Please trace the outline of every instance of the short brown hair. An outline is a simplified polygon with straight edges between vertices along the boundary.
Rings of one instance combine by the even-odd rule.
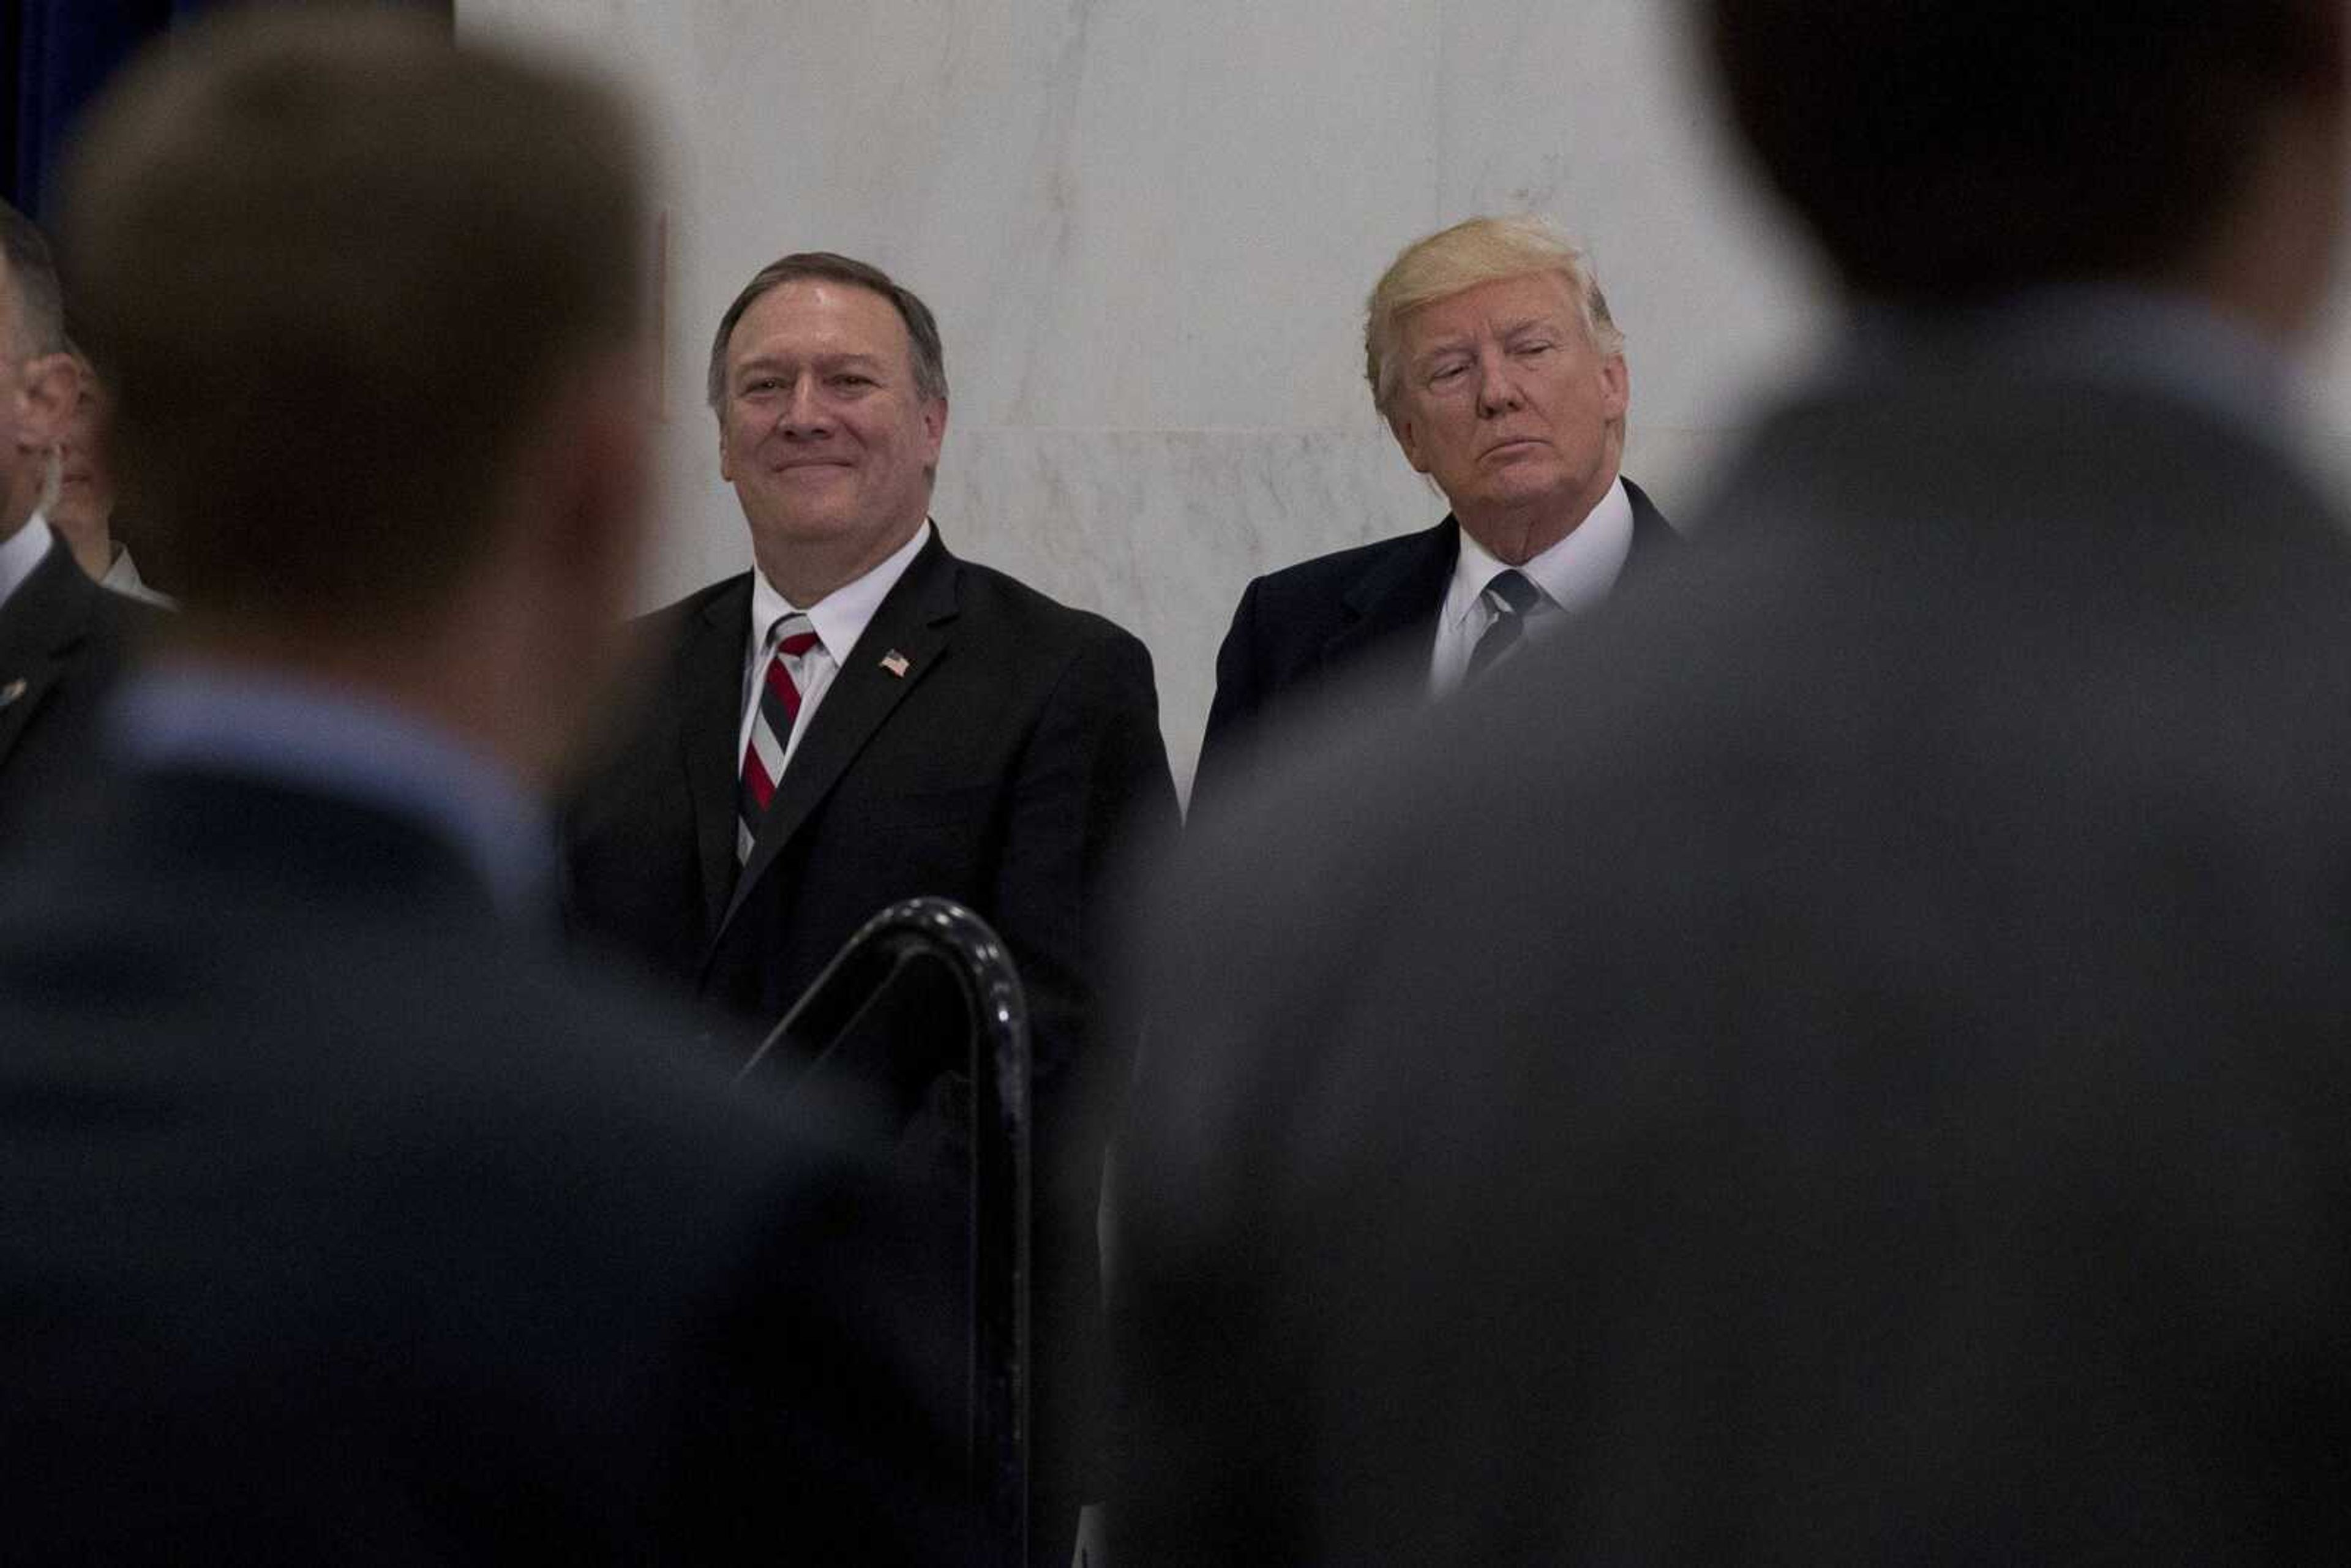
[[[2271,108],[2296,94],[2342,89],[2339,0],[1705,0],[1704,34],[1735,120],[1772,184],[1810,226],[1849,286],[1859,293],[1926,304],[1963,304],[2043,284],[2159,275],[2197,252],[2244,176]]]
[[[1625,344],[1596,279],[1583,255],[1550,223],[1532,215],[1472,217],[1413,243],[1401,252],[1378,280],[1367,304],[1365,332],[1366,374],[1378,411],[1392,417],[1403,321],[1414,309],[1489,282],[1531,275],[1554,274],[1562,277],[1574,300],[1588,343],[1603,356],[1621,353]]]
[[[114,398],[113,451],[127,501],[170,535],[184,593],[194,609],[278,624],[430,610],[480,557],[482,528],[523,422],[576,359],[635,329],[645,208],[637,130],[619,96],[584,76],[493,49],[457,47],[440,27],[397,9],[259,10],[208,26],[143,59],[99,105],[66,172],[62,248],[92,354],[107,368]]]
[[[707,402],[715,413],[725,405],[726,350],[733,331],[750,305],[778,287],[797,280],[828,280],[864,288],[887,299],[900,315],[909,335],[916,392],[924,397],[946,401],[948,393],[940,334],[932,312],[920,298],[870,264],[835,253],[810,252],[787,255],[763,267],[741,290],[721,318],[712,342],[706,379]]]

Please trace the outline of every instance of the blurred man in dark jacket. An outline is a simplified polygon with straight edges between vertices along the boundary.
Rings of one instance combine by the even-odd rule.
[[[2293,444],[2283,357],[2310,338],[2335,256],[2346,183],[2345,8],[2332,1],[1711,0],[1697,9],[1736,120],[1767,176],[1813,230],[1852,296],[1852,330],[1833,364],[1768,413],[1696,523],[1711,559],[1531,651],[1409,747],[1373,735],[1245,804],[1173,881],[1150,955],[1155,1032],[1129,1141],[1119,1299],[1138,1427],[1117,1563],[2307,1562],[2340,1550],[2351,1384],[2344,1195],[2351,1189],[2351,541]]]

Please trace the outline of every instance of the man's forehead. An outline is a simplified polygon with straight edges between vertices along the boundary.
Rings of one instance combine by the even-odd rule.
[[[1492,327],[1506,330],[1537,322],[1581,328],[1581,318],[1566,278],[1555,271],[1538,271],[1489,279],[1418,305],[1404,316],[1402,325],[1408,343],[1419,344]]]
[[[747,308],[729,335],[729,357],[738,361],[783,352],[879,357],[912,353],[912,339],[893,303],[864,287],[827,278],[792,278],[765,292]]]

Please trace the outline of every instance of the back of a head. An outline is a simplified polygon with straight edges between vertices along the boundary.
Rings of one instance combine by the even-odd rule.
[[[626,345],[637,320],[644,187],[635,125],[623,101],[601,85],[565,69],[490,49],[458,47],[437,26],[392,7],[259,10],[185,36],[141,61],[96,109],[66,171],[61,249],[90,350],[112,380],[118,478],[130,504],[167,534],[187,601],[201,615],[289,629],[367,616],[379,625],[433,609],[477,559],[516,441],[580,355]]]
[[[1811,228],[1850,287],[1865,295],[1926,304],[1969,304],[2041,284],[2164,277],[2191,256],[2222,217],[2259,148],[2270,111],[2300,92],[2335,92],[2342,78],[2340,6],[2329,0],[1700,0],[1703,31],[1736,122],[1771,183]]]

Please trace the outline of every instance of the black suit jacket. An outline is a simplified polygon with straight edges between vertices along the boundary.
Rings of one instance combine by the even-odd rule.
[[[29,1562],[427,1562],[770,1560],[788,1548],[818,1561],[962,1561],[951,1496],[955,1345],[938,1342],[924,1307],[953,1289],[952,1254],[844,1149],[854,1136],[816,1114],[735,1093],[663,1010],[562,964],[559,945],[500,919],[470,867],[435,834],[399,815],[234,776],[179,769],[135,776],[85,834],[7,870],[0,914],[0,1138],[10,1193],[1,1231],[0,1493],[9,1500],[9,1556]]]
[[[57,541],[27,580],[0,607],[0,851],[28,836],[37,802],[57,802],[91,781],[90,728],[106,695],[119,675],[135,632],[159,619],[161,612],[98,586],[83,573],[62,541]]]
[[[1318,557],[1253,580],[1244,591],[1217,655],[1217,682],[1192,794],[1195,808],[1208,795],[1224,793],[1261,742],[1280,746],[1287,732],[1293,742],[1319,701],[1338,688],[1388,680],[1409,692],[1423,693],[1436,625],[1458,556],[1459,525],[1450,515],[1428,529]],[[1677,535],[1641,489],[1625,479],[1634,517],[1633,546],[1619,589],[1640,582],[1671,554]]]
[[[866,918],[899,898],[936,894],[970,905],[1004,936],[1028,990],[1036,1065],[1039,1460],[1046,1494],[1086,1489],[1083,1405],[1099,1290],[1095,1218],[1108,1104],[1123,1086],[1132,1054],[1101,1018],[1111,876],[1130,840],[1172,832],[1176,816],[1148,653],[1136,639],[1101,617],[1061,606],[998,571],[955,558],[934,535],[891,591],[841,668],[783,776],[749,862],[736,875],[737,740],[753,586],[747,572],[649,616],[643,625],[660,668],[649,716],[568,813],[569,904],[576,931],[633,953],[739,1026],[761,1031],[782,1016]],[[1040,1505],[1040,1544],[1061,1529]],[[904,662],[903,676],[883,664],[893,652]]]
[[[1120,1337],[1139,1416],[1115,1549],[1122,1568],[1174,1563],[2294,1561],[2334,1554],[2350,1523],[2351,1340],[2345,1197],[2351,1186],[2351,543],[2322,492],[2257,434],[2160,393],[2029,371],[2012,350],[1909,363],[1786,407],[1761,428],[1667,579],[1579,622],[1432,716],[1426,736],[1366,735],[1228,814],[1171,879],[1151,953],[1155,1029],[1123,1157]]]

